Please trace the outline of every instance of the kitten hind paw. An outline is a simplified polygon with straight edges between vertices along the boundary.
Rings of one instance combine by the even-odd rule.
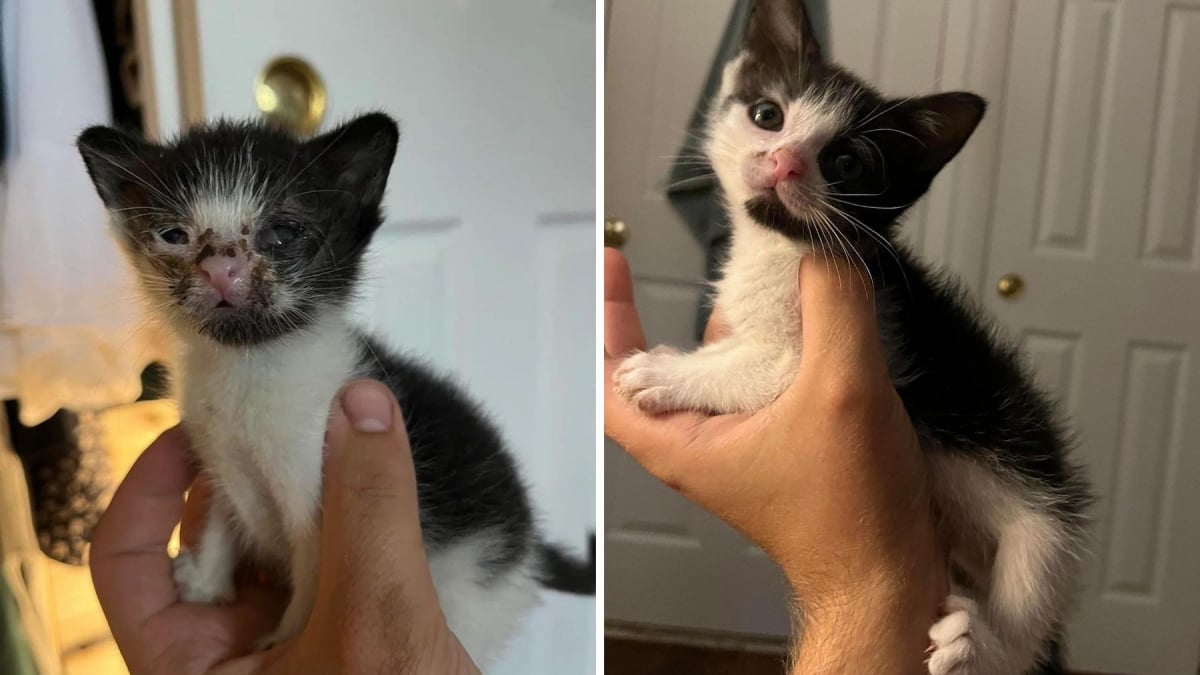
[[[930,675],[1001,675],[1004,670],[997,668],[997,660],[1003,657],[993,633],[985,622],[977,605],[972,599],[950,594],[943,604],[944,615],[929,630],[930,645],[926,662]]]
[[[180,600],[189,603],[216,604],[227,604],[233,602],[236,597],[236,589],[231,575],[218,573],[215,571],[202,569],[198,563],[195,555],[188,551],[184,550],[179,552],[173,563],[173,576]]]

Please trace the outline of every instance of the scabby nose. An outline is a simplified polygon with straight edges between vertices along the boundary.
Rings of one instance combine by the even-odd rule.
[[[201,260],[198,265],[199,274],[219,296],[221,301],[235,307],[242,307],[248,298],[250,281],[249,266],[243,254],[239,250],[229,249],[212,254]]]
[[[770,158],[772,165],[772,176],[774,184],[802,178],[806,170],[806,163],[804,157],[797,149],[784,147],[771,153]]]

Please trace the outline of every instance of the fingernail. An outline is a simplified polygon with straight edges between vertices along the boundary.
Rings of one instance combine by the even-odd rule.
[[[389,431],[392,426],[392,403],[391,396],[381,384],[369,382],[351,384],[342,394],[342,405],[346,415],[355,430],[368,433],[379,433]]]

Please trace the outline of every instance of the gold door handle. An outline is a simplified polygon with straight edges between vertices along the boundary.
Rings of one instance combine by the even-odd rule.
[[[1000,277],[997,283],[997,291],[1000,296],[1008,300],[1014,300],[1021,296],[1025,288],[1025,283],[1022,277],[1013,273],[1006,273]]]
[[[628,230],[626,225],[622,220],[609,219],[604,220],[604,246],[621,249],[628,240]]]
[[[291,56],[283,56],[273,60],[264,67],[255,83],[255,101],[260,112],[270,120],[298,136],[308,136],[315,132],[324,116],[326,105],[326,90],[320,77],[310,64],[299,58]]]

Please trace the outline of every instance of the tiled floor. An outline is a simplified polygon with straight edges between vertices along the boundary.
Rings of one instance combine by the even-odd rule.
[[[739,675],[784,675],[784,662],[780,656],[756,653],[719,650],[608,638],[605,642],[605,675],[725,675],[735,673]]]

